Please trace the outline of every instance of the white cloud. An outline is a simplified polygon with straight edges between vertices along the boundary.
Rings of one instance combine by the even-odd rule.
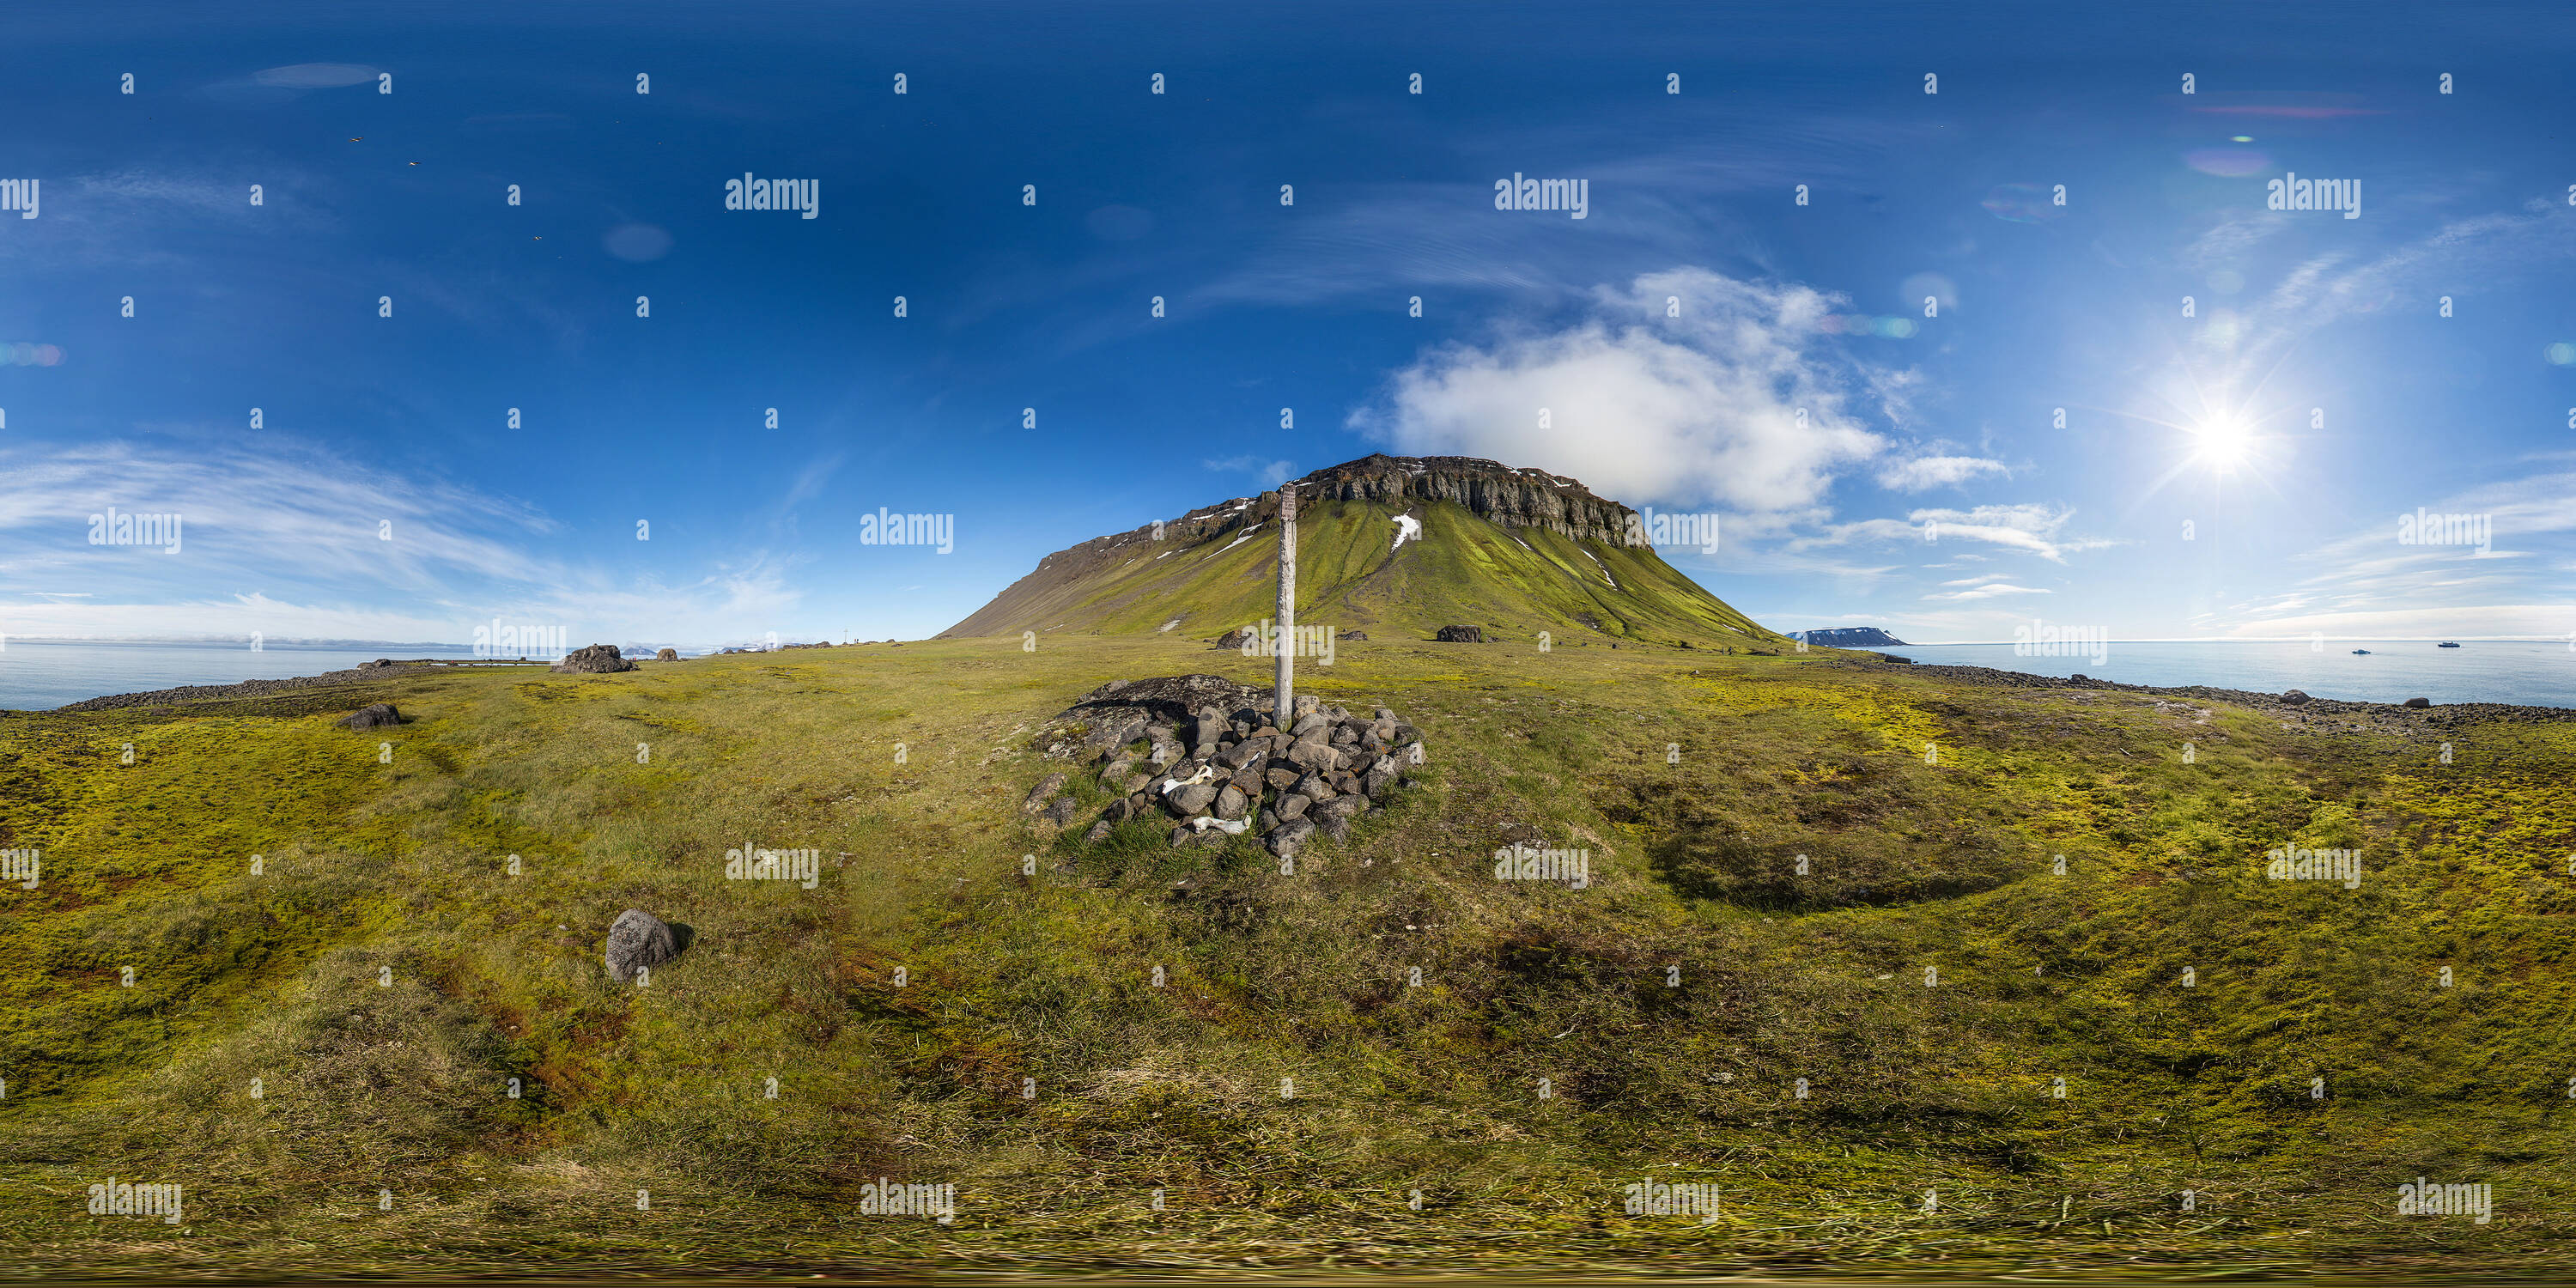
[[[1840,300],[1805,286],[1740,281],[1696,267],[1639,276],[1626,290],[1598,289],[1589,318],[1561,331],[1506,335],[1486,345],[1455,344],[1434,350],[1393,376],[1378,402],[1353,414],[1352,427],[1402,453],[1480,456],[1581,478],[1599,493],[1632,503],[1719,504],[1755,516],[1820,505],[1840,469],[1878,456],[1889,444],[1863,425],[1847,390],[1851,371],[1820,324]],[[1667,297],[1680,298],[1682,317],[1666,318]]]
[[[1923,599],[1934,602],[1969,602],[2013,595],[2049,594],[2054,592],[2043,588],[2026,587],[2003,582],[1992,582],[1967,589],[1946,593],[1926,594]]]
[[[1963,484],[1983,474],[1991,473],[2009,476],[2010,471],[2002,462],[1988,458],[1956,455],[1926,455],[1904,460],[1892,461],[1880,467],[1876,478],[1881,486],[1890,490],[1912,492]]]
[[[1266,460],[1257,456],[1246,455],[1218,460],[1205,460],[1201,463],[1207,469],[1220,472],[1250,472],[1258,476],[1265,487],[1275,487],[1294,475],[1294,464],[1285,460]]]
[[[115,443],[0,451],[0,473],[13,483],[0,505],[0,570],[12,587],[0,604],[0,632],[18,636],[312,638],[469,643],[473,625],[495,616],[562,625],[574,635],[612,642],[646,638],[701,642],[740,636],[747,622],[771,620],[798,601],[778,562],[758,553],[675,582],[615,575],[538,553],[561,526],[535,507],[443,480],[412,478],[366,467],[316,448],[284,444],[264,452],[191,443],[184,454]],[[181,551],[91,545],[89,516],[112,507],[127,512],[181,515]]]
[[[1925,546],[1971,540],[2063,563],[2066,554],[2110,546],[2116,543],[2103,539],[2060,536],[2073,516],[2074,510],[2035,503],[1987,505],[1965,510],[1928,508],[1911,511],[1907,520],[1873,519],[1832,526],[1819,535],[1800,538],[1790,544],[1794,549],[1872,541],[1906,541]]]

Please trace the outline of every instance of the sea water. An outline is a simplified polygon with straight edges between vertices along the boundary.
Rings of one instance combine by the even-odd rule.
[[[2309,641],[2107,641],[2098,656],[2089,647],[2071,656],[2019,655],[2011,643],[1890,646],[1876,650],[1928,664],[1973,666],[2059,677],[2081,673],[2095,679],[2155,687],[2204,686],[2273,693],[2295,688],[2317,698],[2393,703],[2420,696],[2440,705],[2471,702],[2576,707],[2576,650],[2564,639],[2545,641],[2462,640],[2460,648],[2440,648],[2436,640],[2343,640],[2316,646]]]
[[[0,709],[43,710],[94,697],[196,685],[229,684],[247,680],[302,677],[351,668],[379,658],[471,657],[471,649],[459,646],[389,645],[310,646],[270,644],[256,651],[243,644],[12,640],[0,645]]]

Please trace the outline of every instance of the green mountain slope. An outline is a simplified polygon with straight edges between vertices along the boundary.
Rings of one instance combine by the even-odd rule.
[[[1632,535],[1633,510],[1589,495],[1579,483],[1481,461],[1374,456],[1301,479],[1298,525],[1299,623],[1426,637],[1445,624],[1481,625],[1490,638],[1531,639],[1544,630],[1556,641],[1615,638],[1671,643],[1780,645],[1788,642],[1709,593]],[[1104,537],[1053,555],[943,637],[1063,632],[1121,634],[1166,632],[1205,638],[1275,615],[1277,503],[1276,493],[1211,506],[1161,526]],[[1417,523],[1419,536],[1407,535],[1399,516]]]

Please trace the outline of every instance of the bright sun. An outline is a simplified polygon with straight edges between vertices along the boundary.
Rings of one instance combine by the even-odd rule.
[[[2251,426],[2236,416],[2217,416],[2199,423],[2191,429],[2196,443],[2194,454],[2197,459],[2222,468],[2230,468],[2242,463],[2248,455],[2252,436]]]

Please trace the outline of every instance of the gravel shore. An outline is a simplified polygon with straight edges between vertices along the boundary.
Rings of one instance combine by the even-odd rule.
[[[2204,686],[2159,687],[2118,683],[2081,676],[2051,677],[1991,668],[1919,663],[1837,662],[1841,665],[1872,671],[1928,675],[1948,682],[1999,687],[2129,692],[2169,699],[2184,698],[2233,704],[2283,718],[2293,726],[2331,733],[2343,726],[2419,732],[2488,723],[2554,723],[2576,720],[2576,709],[2499,703],[2467,703],[2410,708],[2403,705],[2315,698],[2292,702],[2277,694]]]
[[[442,669],[425,665],[364,667],[327,672],[316,676],[246,681],[232,684],[187,686],[163,690],[104,696],[64,705],[54,710],[61,712],[104,710],[239,697],[261,696],[305,689],[346,685]]]

